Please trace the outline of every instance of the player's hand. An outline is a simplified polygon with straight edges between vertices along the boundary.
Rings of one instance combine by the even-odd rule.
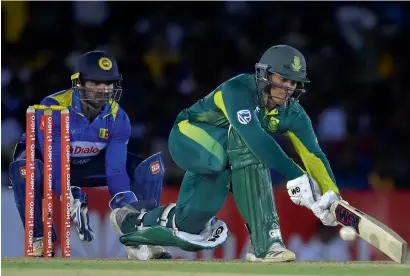
[[[287,186],[288,194],[293,202],[298,205],[306,207],[310,209],[315,202],[320,199],[320,190],[318,185],[316,181],[312,178],[306,174],[305,174],[295,179],[291,180],[287,182]]]
[[[155,199],[148,199],[146,200],[139,200],[133,203],[129,204],[131,206],[137,210],[139,211],[144,210],[148,211],[154,209],[157,205],[157,203]]]
[[[336,194],[334,191],[330,190],[328,191],[322,195],[320,199],[315,202],[312,206],[311,210],[312,210],[316,217],[320,219],[324,225],[329,226],[336,226],[337,224],[336,218],[333,215],[330,211],[330,206],[336,201],[341,199],[340,195]]]
[[[72,198],[71,199],[71,203],[70,214],[74,224],[75,224],[78,234],[80,240],[89,242],[95,239],[95,235],[90,226],[89,216],[88,213],[87,196],[83,193],[79,187],[72,186],[71,189]]]

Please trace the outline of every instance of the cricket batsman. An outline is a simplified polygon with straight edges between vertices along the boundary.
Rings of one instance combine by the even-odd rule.
[[[335,219],[329,210],[331,203],[341,198],[327,158],[320,148],[309,117],[298,102],[298,97],[305,92],[304,85],[308,82],[305,57],[296,49],[286,45],[278,45],[270,48],[264,53],[255,67],[255,74],[241,74],[221,84],[211,93],[180,113],[169,136],[169,150],[175,162],[186,171],[181,186],[177,202],[148,211],[144,210],[134,210],[128,206],[114,210],[111,214],[112,225],[122,234],[120,241],[126,246],[145,245],[174,246],[189,251],[217,248],[227,240],[228,228],[224,222],[215,217],[223,205],[231,186],[234,200],[250,234],[252,248],[245,257],[250,261],[275,262],[292,261],[296,259],[295,254],[286,248],[281,235],[279,219],[275,205],[269,168],[274,169],[286,177],[288,193],[294,203],[310,209],[325,225],[336,226]],[[283,134],[289,138],[304,164],[304,170],[287,156],[270,134]]]
[[[148,209],[156,207],[159,203],[163,183],[164,169],[161,153],[157,153],[146,159],[127,152],[127,145],[130,137],[131,129],[130,122],[127,114],[118,104],[122,91],[121,83],[122,77],[119,72],[116,60],[105,52],[99,51],[91,51],[80,57],[77,67],[77,72],[71,76],[72,87],[48,96],[40,103],[44,106],[57,105],[67,107],[70,115],[70,139],[71,191],[70,214],[78,233],[79,240],[90,242],[95,238],[88,216],[87,197],[80,187],[90,187],[107,186],[112,199],[108,204],[112,210],[129,205],[137,209],[143,208]],[[41,205],[43,190],[43,158],[44,154],[43,139],[43,132],[41,128],[43,111],[36,111],[36,141],[35,156],[36,160],[35,177],[35,191],[34,256],[41,257],[43,253],[43,237],[41,209]],[[25,156],[26,152],[25,135],[23,134],[15,149],[13,161],[9,166],[9,172],[17,208],[24,226],[25,220],[25,176],[21,172],[20,168],[24,168],[26,163]],[[129,258],[137,259],[160,258],[172,258],[161,246],[125,246]],[[52,146],[53,150],[52,159],[60,160],[60,112],[53,112],[53,137]],[[61,197],[61,182],[60,161],[55,161],[53,165],[53,189],[57,195]],[[53,243],[57,237],[53,227]]]

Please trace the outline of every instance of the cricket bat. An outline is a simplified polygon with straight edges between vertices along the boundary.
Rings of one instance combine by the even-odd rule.
[[[407,261],[407,256],[408,246],[406,241],[391,229],[382,223],[358,209],[342,201],[336,201],[331,205],[330,209],[332,213],[336,218],[337,221],[340,225],[353,227],[356,231],[357,235],[387,255],[393,260],[399,263],[403,263]]]

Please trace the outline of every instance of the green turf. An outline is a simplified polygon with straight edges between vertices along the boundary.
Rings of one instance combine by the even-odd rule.
[[[330,275],[356,275],[360,276],[364,275],[375,276],[381,275],[388,276],[410,276],[410,264],[398,264],[391,262],[301,262],[274,264],[253,263],[237,261],[192,261],[188,260],[150,261],[145,262],[137,261],[105,259],[93,260],[95,259],[70,259],[66,260],[60,259],[42,259],[2,258],[2,274],[9,275],[21,274],[34,275],[38,273],[40,275],[46,275],[49,270],[56,272],[55,275],[70,275],[69,271],[76,272],[72,275],[104,275],[110,271],[116,275],[128,275],[128,274],[137,276],[146,275]],[[67,273],[56,273],[60,270]]]

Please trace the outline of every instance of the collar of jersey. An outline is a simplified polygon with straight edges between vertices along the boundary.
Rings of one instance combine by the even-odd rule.
[[[72,108],[74,112],[83,117],[85,117],[85,116],[82,110],[80,97],[79,93],[77,89],[74,89],[74,92],[72,96]],[[104,108],[100,113],[99,116],[105,117],[107,115],[111,114],[111,108],[110,104],[106,104]]]

